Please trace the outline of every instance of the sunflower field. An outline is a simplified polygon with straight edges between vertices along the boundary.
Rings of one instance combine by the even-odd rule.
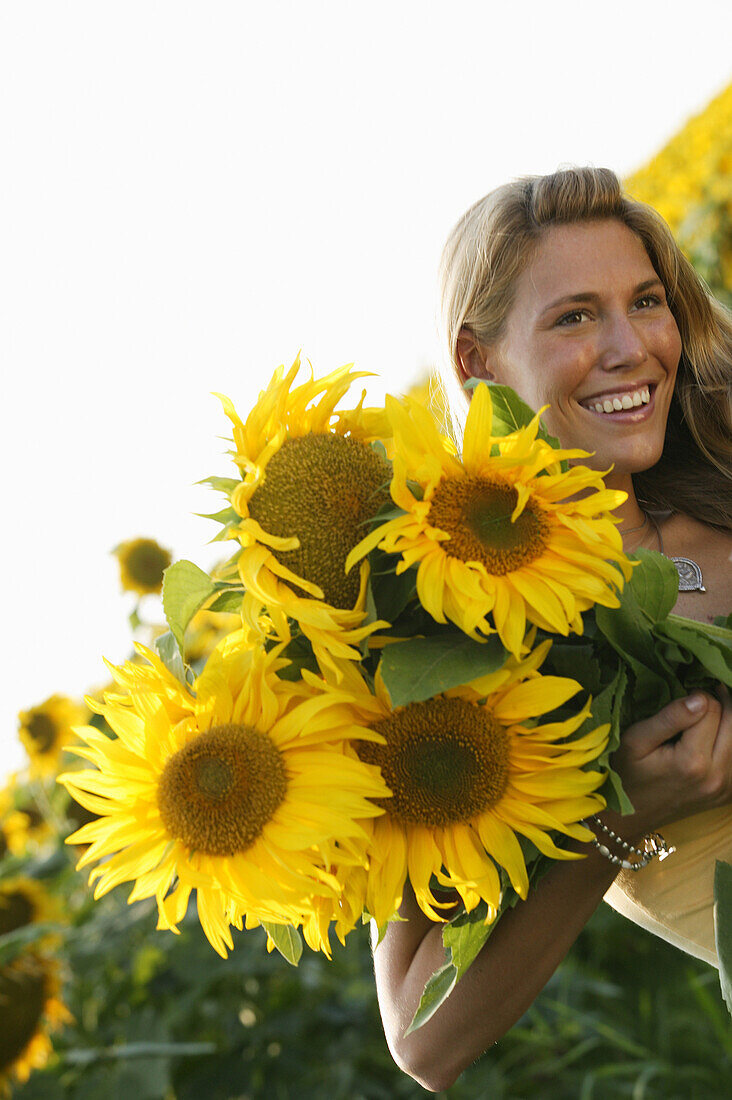
[[[671,562],[647,551],[626,558],[613,510],[624,498],[545,433],[540,417],[503,386],[475,388],[460,455],[444,431],[444,412],[418,393],[370,409],[347,395],[361,375],[349,367],[303,381],[300,362],[277,369],[246,416],[219,394],[231,432],[230,469],[205,479],[224,505],[207,517],[232,553],[207,573],[146,537],[117,545],[121,587],[134,595],[129,658],[81,700],[57,694],[20,712],[18,732],[28,763],[0,789],[0,1091],[24,1100],[320,1098],[377,1100],[426,1094],[392,1062],[378,1016],[369,933],[382,938],[409,884],[423,913],[442,924],[447,963],[427,984],[412,1025],[419,1028],[445,999],[505,912],[527,895],[554,861],[578,858],[572,846],[593,839],[587,820],[604,807],[628,808],[610,758],[629,715],[732,676],[729,622],[705,626],[670,615],[679,581]],[[716,1097],[732,1090],[732,1034],[716,971],[600,908],[535,1003],[509,1034],[442,1095],[453,1097]],[[725,190],[732,147],[730,88],[627,185],[662,212],[715,292],[729,300],[732,289],[732,192]],[[637,644],[631,656],[615,623],[632,623]],[[156,594],[162,597],[158,616],[142,612]]]

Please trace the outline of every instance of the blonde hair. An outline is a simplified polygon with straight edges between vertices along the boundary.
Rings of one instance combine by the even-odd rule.
[[[512,304],[518,277],[530,261],[544,233],[552,226],[610,218],[620,220],[639,237],[663,285],[681,336],[682,349],[662,457],[653,468],[633,475],[638,501],[648,510],[677,510],[721,529],[732,529],[732,408],[729,397],[732,374],[732,315],[713,296],[679,248],[664,220],[650,207],[623,194],[618,177],[608,168],[568,168],[546,176],[527,176],[498,188],[471,206],[451,232],[442,254],[440,273],[442,343],[447,359],[441,372],[458,435],[469,399],[462,388],[457,343],[462,328],[469,330],[478,344],[489,347],[501,339]]]

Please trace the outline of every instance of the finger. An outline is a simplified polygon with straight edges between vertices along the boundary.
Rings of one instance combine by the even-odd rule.
[[[674,700],[655,715],[630,727],[623,736],[624,744],[640,757],[647,755],[666,742],[680,733],[687,730],[705,716],[711,701],[704,693],[697,692],[683,699]]]
[[[698,719],[689,725],[679,740],[679,747],[682,752],[688,752],[708,757],[713,751],[722,728],[723,705],[713,696],[708,698],[708,704],[706,709]]]

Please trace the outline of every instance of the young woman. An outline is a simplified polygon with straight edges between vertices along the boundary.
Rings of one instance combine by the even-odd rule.
[[[594,454],[585,462],[608,473],[606,485],[628,492],[619,512],[626,551],[646,547],[688,561],[676,609],[679,614],[706,622],[731,610],[732,438],[729,393],[732,370],[732,321],[684,259],[663,220],[653,210],[624,196],[612,171],[579,168],[523,179],[492,192],[469,209],[450,235],[442,261],[442,306],[453,414],[459,423],[469,399],[461,385],[470,377],[510,384],[534,410],[549,404],[543,420],[564,447],[580,447]],[[420,911],[408,884],[400,913],[407,921],[392,923],[375,953],[377,988],[387,1040],[397,1064],[432,1092],[449,1087],[466,1066],[503,1035],[532,1003],[604,896],[633,920],[710,962],[715,961],[711,902],[714,859],[732,859],[732,706],[721,688],[718,698],[701,693],[669,704],[652,718],[629,726],[614,761],[636,810],[632,817],[603,813],[603,820],[629,843],[660,827],[678,851],[663,863],[622,874],[592,846],[575,844],[588,858],[555,865],[526,900],[504,916],[474,964],[433,1018],[413,1035],[405,1035],[427,978],[445,962],[440,929]]]

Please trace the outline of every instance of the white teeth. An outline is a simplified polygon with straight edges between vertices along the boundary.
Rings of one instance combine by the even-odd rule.
[[[611,414],[617,411],[623,411],[649,403],[650,399],[650,391],[649,387],[645,387],[632,393],[625,393],[620,397],[606,398],[589,406],[589,408],[598,413]]]

